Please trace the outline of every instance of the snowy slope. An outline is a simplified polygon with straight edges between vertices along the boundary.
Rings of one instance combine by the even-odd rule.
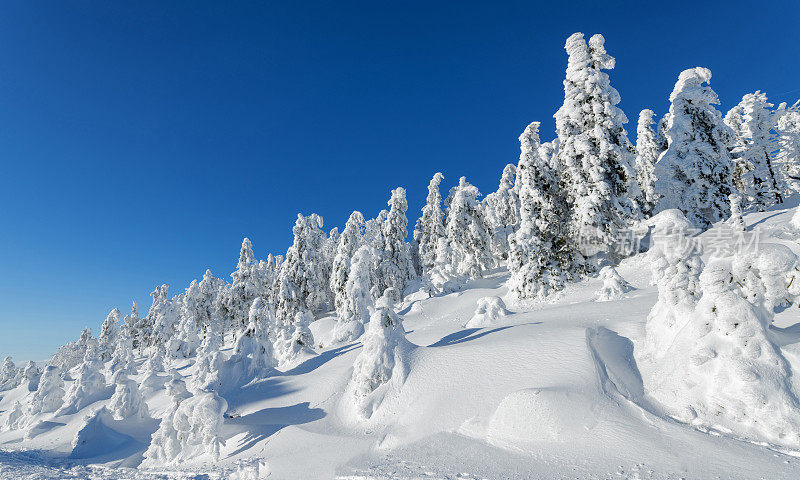
[[[603,283],[597,277],[569,287],[549,304],[516,305],[508,300],[504,283],[509,274],[503,269],[472,283],[465,290],[440,297],[406,302],[398,309],[410,341],[418,347],[412,350],[408,377],[400,386],[391,386],[379,408],[367,422],[353,422],[339,403],[361,346],[356,342],[317,349],[319,353],[289,370],[223,394],[229,406],[223,434],[226,441],[219,463],[193,463],[152,471],[116,467],[136,465],[156,424],[97,428],[75,459],[72,442],[86,415],[104,404],[102,400],[75,414],[47,420],[33,437],[24,439],[25,431],[0,431],[0,475],[1,479],[106,478],[350,478],[357,479],[475,478],[584,478],[676,479],[680,478],[769,479],[800,479],[800,457],[714,432],[702,432],[669,418],[648,397],[632,353],[644,335],[644,321],[657,296],[644,254],[623,261],[617,270],[635,289],[619,300],[597,302],[595,293]],[[798,252],[797,233],[788,226],[792,210],[776,210],[744,217],[749,226],[761,229],[761,241],[780,242]],[[800,368],[800,330],[800,308],[789,308],[780,313],[776,322],[785,355],[794,369]],[[510,313],[487,328],[467,328],[480,297],[502,296]],[[159,419],[171,402],[162,389],[147,398],[151,414]],[[26,401],[27,389],[20,387],[0,394],[0,411],[7,412],[16,400]],[[316,340],[324,342],[334,323],[330,316],[311,324]],[[704,243],[715,241],[716,227],[701,235]],[[179,368],[182,375],[191,376],[193,368],[189,363]],[[253,464],[253,459],[263,459],[269,466]],[[112,441],[125,448],[108,449]]]

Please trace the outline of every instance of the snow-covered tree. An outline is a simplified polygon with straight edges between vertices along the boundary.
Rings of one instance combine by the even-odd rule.
[[[432,178],[428,187],[428,194],[425,205],[422,209],[422,216],[417,220],[413,236],[415,257],[417,264],[417,271],[423,276],[430,272],[436,260],[436,249],[439,239],[445,237],[444,213],[442,209],[442,197],[439,190],[439,186],[444,177],[441,173],[437,171]]]
[[[539,122],[532,122],[520,136],[521,151],[517,174],[517,185],[520,205],[518,230],[509,237],[509,248],[508,267],[511,274],[508,284],[510,291],[519,299],[541,298],[563,288],[565,282],[571,278],[578,267],[576,259],[580,256],[574,250],[574,244],[568,236],[564,220],[568,215],[568,205],[559,187],[558,178],[555,171],[541,152],[538,133]]]
[[[2,429],[8,431],[17,429],[21,427],[24,419],[25,412],[21,402],[18,400],[14,402],[12,407],[6,415],[5,421],[3,424]]]
[[[599,273],[599,277],[603,284],[599,290],[594,293],[597,295],[597,301],[604,302],[619,299],[626,293],[634,289],[617,271],[614,266],[606,266],[601,269]]]
[[[372,303],[372,282],[371,269],[377,252],[370,245],[362,245],[353,256],[344,290],[341,303],[337,311],[338,320],[333,335],[335,342],[341,342],[355,340],[364,333],[364,324],[368,322]]]
[[[200,390],[216,390],[221,388],[224,375],[224,357],[220,350],[222,340],[221,335],[216,329],[212,327],[203,339],[200,347],[197,352],[195,366],[195,371],[192,381],[193,388]]]
[[[106,319],[101,326],[100,333],[98,337],[100,360],[104,362],[109,360],[111,357],[115,348],[121,316],[119,309],[115,308],[108,314]]]
[[[732,163],[728,148],[734,138],[732,130],[724,124],[721,113],[713,106],[719,104],[718,97],[708,84],[711,78],[710,70],[700,67],[682,71],[670,97],[670,122],[666,133],[669,143],[667,150],[663,152],[655,168],[656,178],[656,194],[659,198],[659,210],[678,208],[698,227],[705,228],[730,215],[728,196],[734,189],[732,182]]]
[[[28,391],[33,392],[37,390],[40,380],[42,372],[39,368],[33,361],[29,361],[26,365],[22,371],[21,380],[22,378],[22,384],[27,387]]]
[[[227,402],[214,391],[199,390],[190,397],[176,402],[163,418],[158,430],[154,433],[149,448],[145,453],[143,465],[148,466],[170,465],[185,460],[206,458],[214,462],[219,461],[220,447],[226,443],[220,434],[224,421],[224,415],[227,409]]]
[[[451,189],[447,199],[447,213],[445,231],[446,238],[452,253],[450,260],[454,262],[458,274],[472,278],[480,278],[486,270],[492,267],[493,261],[491,253],[491,238],[482,209],[478,200],[480,193],[477,188],[466,181],[466,177],[461,177],[458,185]]]
[[[315,214],[305,217],[299,214],[293,230],[294,236],[294,243],[288,250],[276,284],[276,301],[277,313],[280,318],[293,319],[298,312],[307,311],[311,313],[319,310],[325,303],[328,298],[327,291],[329,287],[325,282],[326,278],[324,272],[325,265],[322,249],[324,234],[321,229],[322,225],[322,218]]]
[[[44,370],[39,382],[38,387],[31,400],[28,407],[28,416],[32,416],[43,413],[50,413],[55,412],[63,405],[65,393],[64,386],[64,382],[60,376],[59,367],[52,365],[48,365]]]
[[[129,379],[125,373],[121,371],[116,373],[113,379],[115,386],[115,390],[107,407],[116,420],[133,419],[142,419],[149,418],[149,410],[147,405],[137,383],[133,380]]]
[[[57,416],[73,414],[96,401],[108,399],[111,394],[111,389],[107,386],[105,377],[102,371],[103,366],[98,357],[97,347],[91,345],[86,351],[82,364],[79,366],[77,375],[74,382],[70,387],[66,394],[63,404],[56,413]]]
[[[518,222],[518,196],[515,187],[516,165],[510,164],[504,168],[498,190],[486,196],[484,200],[486,220],[492,234],[492,251],[495,258],[499,260],[507,260],[509,247],[508,238],[514,231],[515,226]]]
[[[783,102],[776,111],[777,123],[776,130],[778,137],[778,143],[779,149],[776,161],[778,165],[777,171],[782,184],[786,190],[785,194],[789,193],[789,189],[798,190],[797,183],[800,179],[800,101],[789,107]]]
[[[733,193],[729,195],[729,201],[731,214],[727,221],[728,224],[737,232],[743,232],[747,229],[743,219],[741,204],[741,195]]]
[[[151,330],[147,344],[151,348],[156,350],[163,354],[166,350],[167,343],[175,336],[180,319],[180,304],[175,298],[171,299],[168,292],[169,286],[165,284],[156,288],[151,294],[153,301],[145,320],[146,324],[150,326]]]
[[[345,400],[351,403],[349,405],[359,418],[369,419],[380,404],[382,397],[377,391],[391,381],[402,384],[408,372],[408,357],[413,345],[406,339],[402,321],[390,308],[378,308],[371,317],[363,343],[363,348],[354,363],[352,376],[346,390]]]
[[[771,309],[759,308],[746,300],[736,288],[729,259],[712,259],[700,276],[701,298],[697,304],[694,313],[686,318],[686,326],[678,332],[658,377],[645,377],[653,383],[644,383],[652,396],[664,404],[674,417],[700,427],[721,429],[743,437],[793,448],[800,446],[800,404],[791,389],[791,368],[779,348],[772,340],[768,327],[774,315]]]
[[[590,257],[603,251],[616,258],[621,254],[614,249],[623,232],[640,217],[640,211],[632,197],[636,187],[633,166],[635,151],[623,126],[629,120],[617,105],[620,101],[619,93],[610,84],[609,75],[604,71],[615,68],[615,59],[606,53],[603,36],[598,34],[591,37],[587,46],[582,33],[575,33],[567,39],[565,47],[569,57],[564,86],[564,103],[555,115],[559,143],[558,160],[566,185],[570,201],[574,203],[570,221],[571,235],[585,256]]]
[[[250,309],[248,326],[238,335],[234,348],[233,354],[229,360],[229,374],[232,379],[244,379],[249,380],[267,375],[269,371],[277,365],[269,335],[270,326],[275,323],[275,318],[271,304],[266,303],[258,296],[253,302]]]
[[[333,261],[330,279],[330,288],[334,296],[334,306],[340,318],[343,306],[346,300],[346,287],[351,266],[351,261],[362,240],[362,233],[364,226],[364,218],[361,212],[354,211],[350,216],[341,235],[340,236],[335,257]]]
[[[263,294],[264,286],[260,285],[258,268],[259,264],[255,258],[251,242],[248,238],[244,238],[241,248],[236,270],[231,274],[232,282],[224,298],[224,304],[230,323],[230,328],[237,331],[247,324],[249,309],[254,299]]]
[[[0,390],[7,390],[15,387],[19,384],[20,378],[20,371],[13,361],[11,356],[6,357],[0,370]]]
[[[760,211],[782,201],[781,188],[778,183],[778,175],[775,170],[774,159],[778,145],[775,129],[777,121],[775,112],[771,109],[774,105],[767,101],[767,95],[757,90],[755,93],[746,94],[738,105],[730,110],[723,121],[736,133],[732,153],[735,160],[735,167],[733,171],[734,183],[739,190],[747,196],[748,205]]]
[[[163,388],[166,379],[159,374],[165,372],[164,358],[157,352],[152,352],[146,361],[143,367],[143,375],[140,384],[141,392],[146,395],[148,395]]]
[[[121,328],[127,331],[130,337],[132,344],[132,349],[141,351],[144,343],[143,340],[148,334],[146,332],[142,332],[143,324],[143,320],[139,316],[138,304],[132,300],[131,313],[125,316],[123,320],[123,325]]]
[[[406,242],[408,221],[406,215],[407,208],[406,193],[404,188],[393,189],[389,203],[390,209],[382,226],[383,242],[382,248],[379,250],[380,258],[378,277],[378,291],[381,296],[386,288],[394,288],[398,293],[402,294],[407,282],[415,276],[408,243]]]
[[[425,284],[429,293],[448,293],[456,291],[462,287],[468,279],[467,276],[460,274],[456,266],[458,263],[453,250],[446,237],[438,238],[434,264],[424,279]]]
[[[664,210],[647,221],[652,227],[652,246],[647,256],[651,263],[652,278],[658,289],[658,301],[648,314],[646,325],[646,338],[642,347],[636,350],[637,357],[645,360],[642,365],[662,365],[661,358],[668,354],[668,349],[674,340],[675,336],[688,320],[701,294],[699,287],[699,277],[702,266],[699,253],[691,239],[692,225],[679,209]]]
[[[643,214],[648,215],[654,210],[656,204],[655,187],[656,178],[654,172],[655,164],[661,152],[656,137],[656,135],[651,126],[654,122],[654,111],[645,109],[640,112],[637,128],[636,155],[635,165],[637,176],[637,182],[642,195],[641,202],[641,207]]]

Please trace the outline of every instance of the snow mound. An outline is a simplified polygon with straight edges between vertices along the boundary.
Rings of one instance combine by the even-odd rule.
[[[491,419],[487,431],[487,441],[498,446],[523,446],[527,444],[543,442],[567,442],[593,428],[595,424],[594,404],[591,399],[577,392],[556,388],[531,388],[517,391],[505,397],[498,406]]]
[[[498,320],[506,316],[510,313],[506,308],[505,304],[501,298],[496,296],[488,296],[477,299],[477,308],[474,315],[464,326],[468,328],[478,328],[496,325]]]
[[[86,417],[85,422],[74,438],[72,445],[73,448],[69,458],[74,459],[83,459],[123,455],[128,452],[132,453],[143,448],[141,444],[129,436],[119,432],[108,426],[107,422],[111,420],[111,414],[104,407]]]

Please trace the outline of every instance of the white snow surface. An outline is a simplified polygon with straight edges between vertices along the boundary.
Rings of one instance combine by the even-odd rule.
[[[26,420],[26,428],[0,431],[0,480],[100,479],[162,480],[169,479],[538,479],[800,479],[800,454],[761,443],[744,441],[718,431],[700,430],[670,418],[644,385],[633,353],[644,340],[647,315],[657,300],[656,286],[650,285],[650,266],[646,253],[623,261],[616,270],[635,288],[624,297],[605,302],[594,301],[603,281],[595,277],[569,286],[562,294],[531,304],[516,304],[505,289],[508,272],[502,267],[456,292],[430,298],[408,297],[396,306],[409,342],[417,346],[407,351],[408,372],[403,382],[387,390],[373,416],[357,425],[341,417],[338,407],[352,374],[353,362],[362,350],[360,340],[316,348],[316,354],[271,375],[221,393],[228,407],[219,435],[224,439],[218,463],[206,455],[161,467],[144,468],[139,464],[159,420],[174,407],[164,388],[144,393],[152,420],[117,420],[97,412],[111,401],[106,396],[70,414],[39,413]],[[792,208],[745,215],[748,231],[758,227],[761,241],[780,243],[799,253],[798,234],[791,225]],[[771,329],[792,372],[800,369],[800,308],[782,308]],[[479,299],[501,297],[510,308],[489,327],[463,327],[475,314]],[[29,404],[33,395],[24,384],[0,393],[0,425],[16,403]],[[310,326],[317,337],[328,335],[335,324],[330,314]],[[193,358],[173,364],[189,385],[194,374]],[[135,359],[140,374],[128,376],[141,383],[145,358]],[[699,237],[703,243],[713,240],[717,226]],[[233,345],[225,345],[221,354],[230,357]],[[791,378],[791,387],[799,393],[797,378]],[[66,391],[76,380],[66,380]]]

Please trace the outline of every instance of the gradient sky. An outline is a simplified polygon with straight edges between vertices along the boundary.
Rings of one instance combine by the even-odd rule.
[[[504,164],[518,161],[518,135],[530,121],[541,120],[543,141],[553,138],[553,115],[563,100],[564,40],[574,31],[605,34],[607,51],[618,59],[611,83],[620,91],[632,132],[640,109],[652,108],[661,116],[679,71],[698,65],[712,69],[712,83],[727,110],[747,92],[763,89],[775,103],[800,98],[800,1],[748,1],[397,2],[187,2],[47,1],[11,0],[3,2],[0,29],[0,352],[18,360],[45,359],[87,325],[96,331],[110,309],[117,306],[125,313],[135,298],[145,314],[153,286],[167,282],[177,294],[208,268],[226,279],[235,266],[242,237],[251,237],[258,257],[287,250],[297,212],[322,214],[327,228],[342,226],[353,208],[372,218],[385,205],[392,187],[407,187],[411,226],[417,217],[432,173],[443,171],[445,191],[464,175],[485,194],[495,189]]]

